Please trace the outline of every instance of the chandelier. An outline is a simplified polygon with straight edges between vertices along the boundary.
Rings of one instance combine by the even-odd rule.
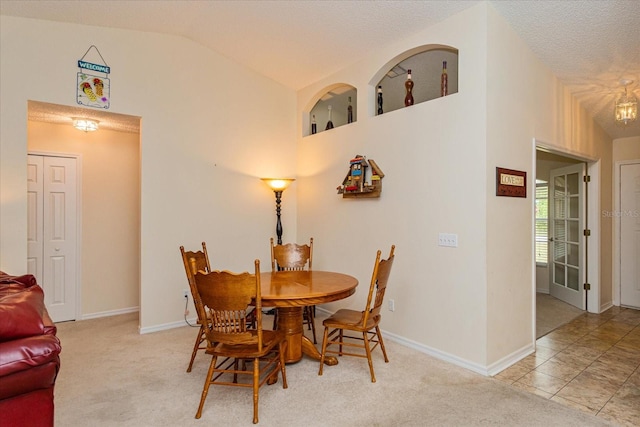
[[[631,122],[636,121],[638,114],[638,105],[637,100],[632,93],[629,97],[626,86],[634,81],[628,80],[621,80],[620,83],[625,87],[624,94],[616,100],[614,112],[614,116],[617,124],[625,126]]]

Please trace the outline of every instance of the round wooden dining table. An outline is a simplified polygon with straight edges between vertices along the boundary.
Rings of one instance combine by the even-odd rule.
[[[286,364],[301,361],[303,353],[319,361],[321,356],[314,344],[303,334],[303,307],[339,300],[354,294],[358,283],[356,278],[342,273],[323,271],[280,271],[260,273],[262,307],[275,307],[278,311],[277,328],[285,332],[288,345],[285,358]],[[324,362],[328,365],[334,365],[338,363],[337,358],[333,357],[326,357]]]

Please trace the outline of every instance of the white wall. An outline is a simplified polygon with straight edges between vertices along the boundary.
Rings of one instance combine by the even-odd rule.
[[[627,138],[623,138],[617,139],[613,141],[613,162],[617,161],[632,160],[640,159],[640,137],[629,137]]]
[[[298,116],[300,123],[324,88],[338,82],[350,84],[358,89],[358,122],[331,131],[300,138],[298,142],[299,210],[298,237],[314,236],[314,269],[334,268],[356,276],[361,283],[355,297],[325,306],[330,310],[346,305],[361,309],[364,305],[376,250],[381,249],[386,257],[391,244],[396,244],[396,259],[385,299],[395,299],[395,312],[384,311],[383,329],[395,335],[433,350],[473,368],[485,365],[486,329],[485,204],[485,173],[486,25],[481,14],[468,11],[423,31],[411,38],[395,44],[379,47],[375,54],[300,91],[298,98]],[[375,117],[375,87],[386,64],[409,49],[430,44],[448,45],[459,49],[459,93],[383,114]],[[382,196],[378,199],[344,199],[335,192],[349,168],[349,161],[357,153],[375,160],[384,173]],[[437,247],[438,232],[458,233],[459,248]]]
[[[240,271],[251,269],[255,258],[260,258],[266,268],[269,261],[269,237],[275,233],[275,196],[258,178],[262,176],[287,176],[295,174],[295,92],[252,72],[205,48],[180,37],[1,16],[0,25],[0,90],[0,236],[0,269],[16,275],[26,272],[26,202],[27,100],[34,100],[75,106],[77,61],[92,44],[96,45],[111,68],[111,112],[142,116],[141,147],[140,324],[144,331],[180,323],[184,310],[182,293],[186,281],[178,246],[197,247],[206,240],[213,264]],[[296,239],[296,183],[283,196],[283,220],[286,238]]]
[[[396,260],[385,298],[395,299],[395,312],[384,311],[383,329],[399,340],[437,356],[481,372],[492,372],[533,350],[534,330],[533,184],[535,180],[533,139],[540,137],[567,150],[606,155],[611,143],[578,105],[575,109],[581,121],[568,130],[563,110],[556,105],[573,105],[571,97],[490,5],[480,4],[398,43],[379,47],[376,53],[298,92],[298,117],[300,126],[308,126],[306,113],[325,88],[341,82],[358,88],[359,122],[315,135],[298,138],[299,209],[298,236],[315,236],[314,268],[337,268],[357,276],[364,285],[368,283],[376,248],[386,253],[391,243],[397,244]],[[375,82],[404,52],[430,44],[443,44],[459,49],[459,93],[375,117]],[[357,153],[374,159],[385,173],[380,199],[342,199],[335,191],[347,171],[349,159]],[[527,199],[495,197],[495,170],[497,166],[526,171],[529,185]],[[326,305],[329,310],[346,305],[359,309],[365,304],[365,285],[349,300]],[[458,233],[459,248],[437,247],[438,232]]]

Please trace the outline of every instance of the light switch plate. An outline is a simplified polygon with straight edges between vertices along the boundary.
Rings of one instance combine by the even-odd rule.
[[[458,245],[458,236],[457,234],[447,233],[439,233],[438,238],[438,245],[440,246],[451,247],[457,247]]]

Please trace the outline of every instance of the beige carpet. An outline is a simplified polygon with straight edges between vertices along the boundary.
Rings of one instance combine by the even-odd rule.
[[[323,377],[317,375],[318,363],[305,357],[301,362],[287,366],[289,389],[283,389],[280,381],[272,386],[264,386],[260,393],[260,426],[469,426],[492,425],[517,426],[602,426],[611,425],[593,416],[523,391],[497,380],[479,375],[387,340],[390,363],[385,364],[377,348],[374,357],[377,382],[371,383],[365,358],[341,357],[339,365],[325,368]],[[55,391],[56,427],[81,426],[252,426],[252,399],[250,389],[212,387],[200,421],[194,419],[209,361],[203,354],[198,354],[192,373],[185,373],[197,329],[188,327],[142,335],[137,333],[137,314],[58,324],[62,344],[62,363]]]
[[[550,294],[536,293],[536,338],[540,338],[584,313],[584,311],[553,297]]]

